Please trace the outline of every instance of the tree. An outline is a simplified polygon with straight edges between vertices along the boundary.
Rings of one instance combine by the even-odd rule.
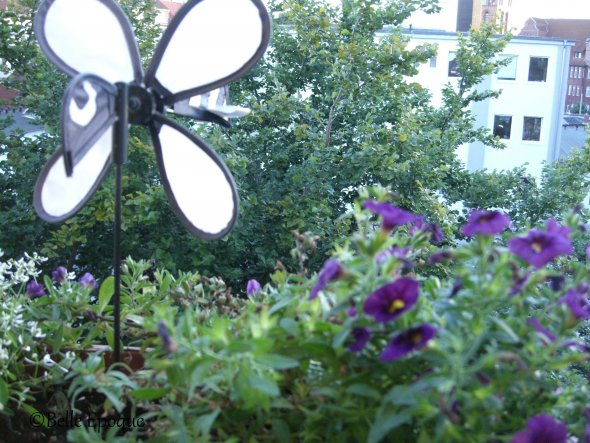
[[[225,240],[209,243],[192,238],[173,215],[163,193],[148,136],[142,128],[132,128],[129,163],[125,168],[123,251],[136,258],[154,258],[158,265],[174,270],[198,269],[207,274],[219,274],[235,285],[251,278],[263,279],[279,261],[294,267],[297,261],[290,257],[293,230],[313,232],[323,238],[318,252],[309,266],[316,269],[333,242],[351,232],[352,218],[344,216],[360,185],[387,185],[398,204],[443,224],[450,242],[454,237],[449,220],[462,216],[448,205],[461,200],[467,210],[472,206],[494,206],[497,196],[514,193],[526,177],[522,172],[470,174],[455,156],[456,148],[477,139],[489,146],[502,147],[487,128],[474,128],[471,103],[495,97],[497,92],[478,89],[479,80],[501,66],[494,56],[502,48],[508,37],[494,37],[494,29],[485,27],[461,38],[456,60],[462,76],[458,89],[446,87],[443,106],[436,110],[429,103],[429,91],[411,80],[418,66],[437,52],[433,44],[409,48],[409,37],[402,32],[401,23],[415,10],[437,11],[437,6],[429,0],[343,0],[337,8],[322,0],[275,0],[268,3],[275,22],[270,50],[253,71],[232,87],[232,101],[252,108],[253,112],[228,131],[206,125],[194,125],[194,129],[214,146],[235,176],[242,201],[237,227]],[[15,72],[10,83],[21,92],[19,103],[34,109],[51,135],[33,143],[14,136],[1,147],[9,155],[4,170],[0,199],[4,220],[12,228],[0,234],[0,243],[13,257],[26,249],[39,249],[53,258],[47,266],[62,264],[103,274],[111,266],[113,181],[109,177],[82,213],[60,226],[50,227],[35,218],[30,203],[34,180],[46,157],[56,149],[60,99],[67,80],[46,62],[34,43],[30,20],[36,1],[26,1],[21,9],[2,13],[0,57],[9,61]],[[144,60],[148,60],[157,38],[153,17],[153,3],[127,0],[121,2],[133,21]],[[507,208],[540,217],[558,212],[582,191],[578,185],[566,185],[553,192],[556,204],[548,208],[542,204],[543,192],[525,195],[517,207],[503,200]],[[475,193],[477,189],[490,191],[490,197]],[[563,176],[569,165],[554,173]]]

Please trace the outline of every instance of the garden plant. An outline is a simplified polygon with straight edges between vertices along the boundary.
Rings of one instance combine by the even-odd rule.
[[[300,270],[277,270],[265,286],[251,280],[244,294],[233,294],[221,280],[187,272],[177,275],[128,259],[124,268],[124,345],[140,347],[145,366],[133,371],[124,365],[107,367],[100,352],[81,352],[96,344],[112,344],[111,312],[112,276],[103,280],[99,288],[89,274],[78,278],[60,267],[49,278],[35,271],[40,258],[3,262],[2,328],[5,332],[0,359],[2,422],[17,435],[30,435],[29,416],[36,413],[55,418],[69,413],[127,419],[142,417],[142,426],[102,428],[78,426],[71,429],[35,428],[42,435],[66,431],[70,441],[201,441],[538,442],[566,442],[571,435],[588,442],[588,348],[584,323],[590,316],[588,261],[572,257],[574,240],[584,234],[583,216],[574,210],[561,223],[553,219],[523,232],[510,232],[511,218],[499,211],[473,211],[461,230],[467,240],[457,247],[439,248],[441,230],[424,217],[391,205],[384,189],[370,189],[345,215],[357,227],[350,237],[339,243],[318,274],[306,279]],[[316,237],[298,233],[293,253],[303,265],[315,248]]]

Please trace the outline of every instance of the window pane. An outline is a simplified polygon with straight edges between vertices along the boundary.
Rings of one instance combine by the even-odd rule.
[[[516,65],[517,57],[510,55],[501,55],[499,60],[503,60],[510,59],[508,65],[501,67],[497,75],[498,79],[509,80],[514,80],[516,77]]]
[[[434,56],[430,58],[430,67],[434,68],[435,67],[436,67],[437,62],[437,58],[438,57]]]
[[[511,127],[512,117],[508,116],[496,115],[494,119],[494,127],[493,132],[494,136],[497,136],[502,139],[510,139]]]
[[[530,60],[528,81],[534,81],[545,82],[546,80],[548,62],[548,58],[542,57],[531,57]]]
[[[459,71],[457,67],[456,60],[456,56],[455,52],[449,52],[448,74],[449,77],[460,77]]]
[[[588,87],[586,87],[586,97],[590,97],[590,86]]]
[[[541,123],[542,118],[534,117],[524,117],[523,134],[523,140],[536,141],[540,141]]]

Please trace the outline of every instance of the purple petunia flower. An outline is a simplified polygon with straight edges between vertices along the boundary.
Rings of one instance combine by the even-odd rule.
[[[382,323],[386,323],[393,320],[414,306],[418,298],[419,292],[419,285],[417,281],[409,278],[401,278],[380,288],[374,292],[365,300],[364,307],[365,313],[374,317],[377,322]]]
[[[526,272],[522,277],[519,277],[518,274],[515,276],[515,281],[509,293],[510,297],[514,296],[521,292],[526,283],[527,282],[530,275],[530,272]]]
[[[537,319],[531,318],[529,320],[528,318],[528,323],[534,327],[537,332],[538,332],[545,338],[547,342],[553,342],[556,340],[556,336],[547,329],[541,325],[541,324]]]
[[[427,261],[430,265],[438,264],[438,263],[451,259],[453,256],[452,252],[442,250],[444,251],[439,251],[434,253],[430,255]]]
[[[413,225],[409,230],[409,235],[413,235],[415,232],[419,231],[430,234],[430,238],[431,242],[435,244],[439,244],[444,238],[441,228],[435,223],[426,223],[423,216],[418,216],[419,218]]]
[[[32,281],[27,284],[26,289],[26,294],[30,299],[34,299],[39,298],[45,295],[44,289],[43,285],[36,282],[37,281]]]
[[[423,324],[416,327],[408,329],[395,336],[383,351],[380,356],[380,361],[387,362],[397,360],[403,358],[408,354],[424,347],[437,333],[437,329],[433,326],[429,324]]]
[[[176,351],[178,347],[175,341],[171,337],[168,330],[167,325],[163,322],[158,323],[158,334],[161,339],[163,343],[163,348],[166,353],[170,353]]]
[[[328,283],[339,278],[343,275],[344,271],[340,263],[332,259],[328,259],[325,263],[323,267],[320,271],[318,275],[318,279],[316,283],[312,289],[309,296],[309,300],[315,299],[321,290],[323,290]]]
[[[547,231],[542,231],[535,229],[530,230],[526,237],[519,237],[510,239],[509,244],[509,250],[515,255],[532,265],[536,268],[540,268],[558,256],[563,255],[571,254],[573,250],[569,235],[570,229],[566,227],[560,227],[553,219],[547,220]]]
[[[260,290],[262,289],[260,284],[257,280],[253,279],[251,279],[247,282],[247,286],[246,291],[248,296],[252,296],[257,294],[262,291]]]
[[[94,289],[96,289],[98,286],[95,281],[93,275],[88,272],[87,272],[80,278],[79,282],[82,287],[86,288],[90,287]]]
[[[52,280],[57,283],[63,283],[67,278],[67,270],[64,266],[60,266],[54,270],[51,275]]]
[[[461,233],[466,236],[473,236],[477,234],[490,235],[498,234],[504,231],[509,225],[511,220],[509,216],[500,211],[488,211],[473,209],[470,214],[467,223],[461,227]]]
[[[556,292],[560,291],[563,287],[565,283],[565,277],[562,275],[547,275],[546,280],[549,285],[550,289]]]
[[[356,316],[357,312],[356,307],[352,306],[348,309],[348,314],[351,318],[352,317]]]
[[[567,428],[565,424],[556,420],[545,414],[541,414],[531,418],[527,422],[527,428],[523,429],[513,436],[510,443],[566,443],[567,439]]]
[[[390,231],[398,226],[400,226],[417,221],[420,217],[416,215],[388,203],[371,201],[373,200],[368,200],[363,203],[362,207],[369,210],[375,214],[379,215],[383,218],[382,229]]]
[[[463,287],[462,279],[458,277],[456,277],[453,282],[453,285],[451,291],[449,295],[450,298],[456,296]]]
[[[570,289],[564,296],[559,299],[560,303],[565,303],[574,317],[579,320],[586,319],[590,318],[590,303],[586,294],[578,291],[574,289]]]
[[[351,333],[352,337],[355,340],[348,346],[348,350],[352,352],[357,352],[361,351],[369,340],[371,336],[370,330],[367,328],[354,328]]]
[[[398,259],[404,259],[407,255],[410,250],[409,247],[402,248],[396,245],[393,245],[385,251],[381,252],[382,253],[377,254],[376,259],[377,264],[380,264],[386,260],[390,257],[394,257]]]

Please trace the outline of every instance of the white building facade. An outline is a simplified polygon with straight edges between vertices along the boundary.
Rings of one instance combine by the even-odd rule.
[[[475,127],[488,127],[507,146],[502,151],[483,146],[481,141],[460,147],[458,153],[469,170],[505,170],[524,165],[528,173],[540,178],[544,162],[552,162],[558,159],[566,92],[569,56],[573,41],[550,38],[513,37],[499,57],[510,59],[510,64],[497,73],[486,77],[478,87],[483,89],[502,90],[500,97],[473,104],[472,110],[476,118]],[[440,106],[442,99],[441,89],[446,83],[457,84],[460,79],[453,62],[458,43],[457,34],[428,30],[411,32],[411,46],[427,43],[435,43],[439,46],[437,56],[419,67],[419,73],[411,79],[431,90],[433,106]]]

